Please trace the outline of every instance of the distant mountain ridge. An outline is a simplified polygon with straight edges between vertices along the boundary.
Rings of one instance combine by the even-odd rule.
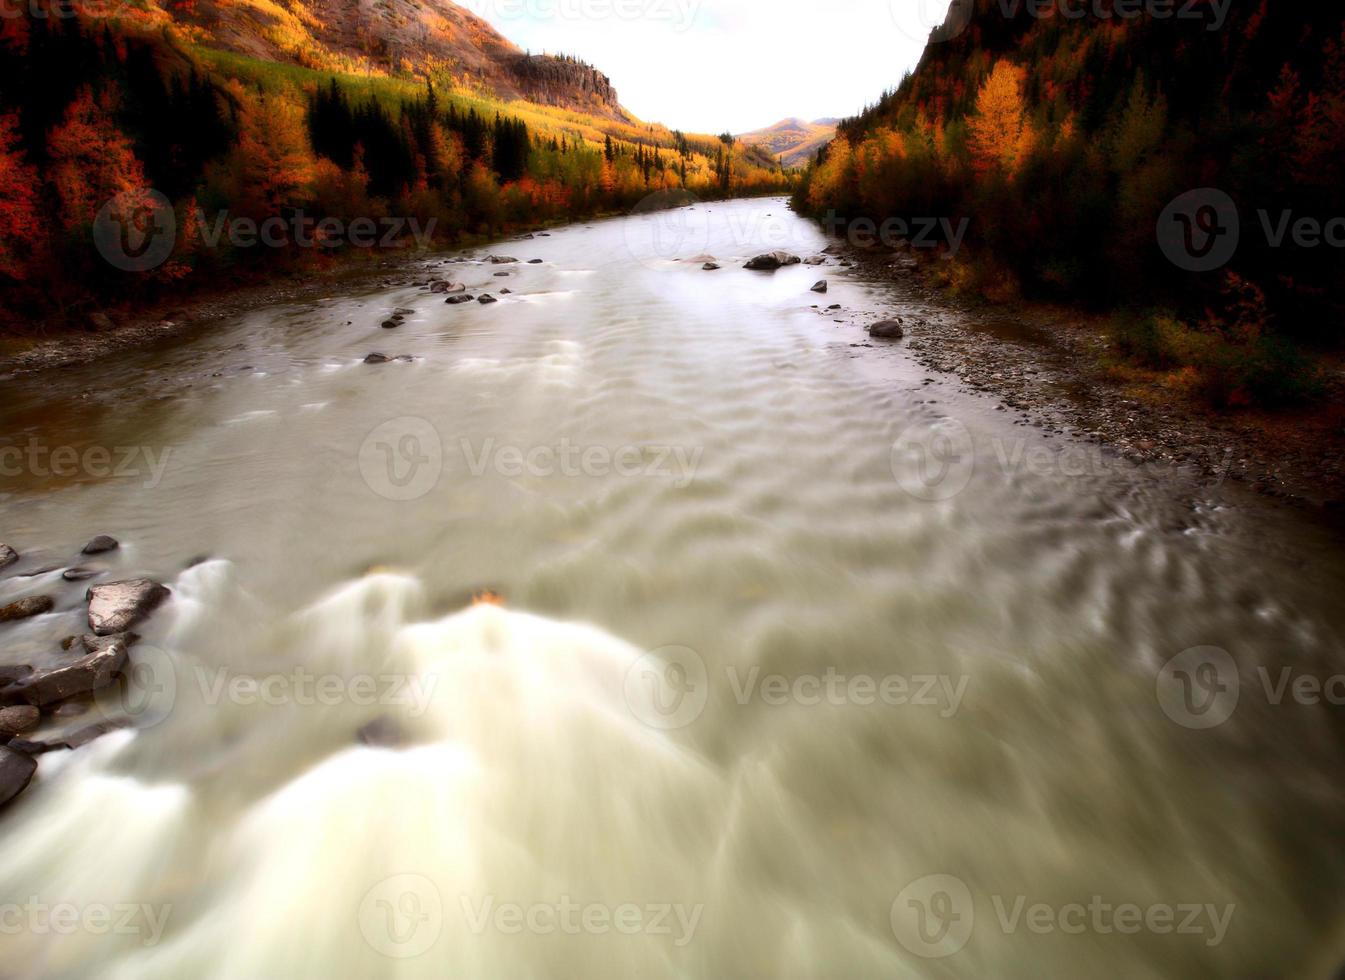
[[[633,118],[623,109],[610,79],[598,70],[573,58],[528,54],[499,33],[488,22],[449,0],[151,0],[171,19],[202,44],[262,59],[349,73],[449,73],[462,85],[483,89],[498,98],[557,106],[622,121]]]
[[[766,128],[743,134],[739,138],[745,143],[762,148],[776,158],[787,168],[803,167],[810,163],[818,151],[834,138],[839,119],[824,119],[808,122],[792,116]]]

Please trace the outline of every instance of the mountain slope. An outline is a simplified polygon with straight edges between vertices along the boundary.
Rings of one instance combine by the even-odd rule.
[[[451,76],[457,85],[478,89],[504,100],[522,99],[626,121],[630,118],[621,106],[610,79],[591,66],[569,58],[527,54],[470,11],[448,0],[156,0],[164,13],[200,43],[260,59],[355,74],[383,73]]]
[[[818,150],[831,141],[835,134],[838,120],[830,119],[808,122],[795,118],[789,118],[763,129],[744,134],[739,137],[744,143],[761,147],[781,162],[786,168],[803,167],[812,161]]]

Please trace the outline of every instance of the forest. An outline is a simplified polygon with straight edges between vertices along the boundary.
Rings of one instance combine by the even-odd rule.
[[[627,124],[527,103],[505,103],[455,85],[451,76],[343,74],[263,61],[195,45],[170,25],[94,17],[79,8],[41,3],[6,7],[0,31],[0,329],[16,334],[55,327],[96,328],[105,311],[371,254],[384,248],[480,241],[530,227],[629,210],[652,194],[681,191],[705,199],[788,191],[794,178],[765,155],[726,136],[694,136],[647,124]],[[98,247],[99,222],[172,222],[172,253],[129,271],[107,261]],[[265,249],[235,230],[267,225],[279,227],[353,228],[357,220],[420,232],[364,242],[332,235],[316,249],[301,235],[269,236]]]
[[[967,239],[953,261],[930,264],[932,276],[975,299],[1059,301],[1116,313],[1116,348],[1126,369],[1144,370],[1219,407],[1302,403],[1321,394],[1318,361],[1338,345],[1345,214],[1345,36],[1339,7],[1256,0],[1232,0],[1226,11],[1204,1],[1182,6],[1185,16],[1155,17],[1150,7],[1124,17],[1110,0],[1089,6],[1094,16],[1064,17],[1056,5],[959,0],[914,72],[859,116],[843,121],[838,139],[821,153],[796,192],[795,206],[816,216],[968,219]],[[1193,190],[1231,199],[1241,222],[1235,256],[1216,271],[1189,272],[1163,252],[1156,230],[1166,207]],[[1285,233],[1316,228],[1315,236]]]

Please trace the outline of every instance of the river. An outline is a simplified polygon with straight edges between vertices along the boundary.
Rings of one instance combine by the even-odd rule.
[[[41,759],[37,780],[0,818],[0,970],[12,977],[762,977],[1327,976],[1342,948],[1345,577],[1338,537],[1306,516],[1201,476],[1134,468],[1073,435],[1043,432],[918,366],[902,343],[869,342],[856,322],[903,310],[903,293],[836,264],[748,273],[742,261],[772,247],[812,256],[829,243],[821,231],[770,199],[601,221],[450,257],[433,269],[501,302],[452,305],[411,284],[262,310],[90,366],[4,381],[0,446],[13,448],[0,481],[0,540],[64,568],[95,533],[119,538],[103,580],[151,575],[174,596],[142,629],[130,689],[100,696],[84,718],[132,716],[136,727]],[[56,612],[0,630],[4,662],[61,663],[60,638],[81,631],[84,590],[59,573],[0,578],[0,599],[52,594]],[[356,733],[376,719],[398,745],[362,744]],[[413,311],[397,330],[379,326],[397,307]],[[372,350],[414,361],[364,364]]]

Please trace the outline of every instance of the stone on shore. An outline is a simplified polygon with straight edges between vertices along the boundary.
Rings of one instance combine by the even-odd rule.
[[[170,589],[147,579],[140,579],[95,586],[89,590],[86,596],[89,602],[89,621],[92,631],[99,636],[125,632],[159,606],[170,594]]]
[[[756,256],[747,262],[744,268],[754,271],[774,271],[785,266],[800,264],[802,260],[798,256],[782,251],[775,251]]]
[[[6,623],[30,618],[50,612],[54,607],[54,600],[48,596],[31,596],[13,602],[0,609],[0,623]]]
[[[27,788],[37,767],[36,761],[27,755],[13,751],[5,747],[0,747],[0,807],[4,807]]]
[[[879,339],[904,339],[904,327],[900,320],[884,320],[871,325],[868,330],[870,336]]]

